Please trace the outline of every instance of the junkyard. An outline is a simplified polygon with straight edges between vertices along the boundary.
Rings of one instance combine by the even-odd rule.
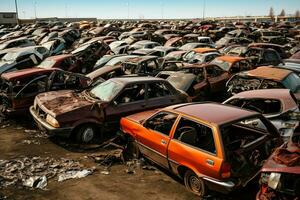
[[[21,17],[17,5],[20,1],[14,0],[16,12],[0,12],[0,200],[40,199],[187,199],[300,200],[300,11],[292,15],[290,7],[300,7],[299,1],[289,0],[285,5],[289,14],[282,8],[280,14],[275,14],[272,5],[267,16],[258,15],[230,17],[236,15],[204,13],[206,8],[216,4],[203,0],[202,11],[203,17],[171,17],[170,11],[176,3],[168,8],[161,2],[161,17],[148,19],[141,15],[139,19],[129,15],[137,12],[128,0],[126,20],[117,16],[108,19],[99,17],[95,18],[47,17],[47,11],[38,19],[36,6],[42,2],[34,3],[34,18]],[[20,0],[22,10],[25,3]]]

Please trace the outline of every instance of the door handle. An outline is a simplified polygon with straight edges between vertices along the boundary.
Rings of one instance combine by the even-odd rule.
[[[213,166],[214,165],[214,161],[209,159],[207,159],[206,162],[208,165]]]
[[[165,145],[166,143],[166,141],[162,139],[161,142],[161,144]]]

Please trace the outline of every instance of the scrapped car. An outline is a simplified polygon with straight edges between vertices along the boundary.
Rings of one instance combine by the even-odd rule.
[[[249,91],[249,90],[282,88],[288,89],[295,95],[298,100],[300,99],[299,92],[300,94],[300,79],[298,75],[293,72],[289,70],[277,68],[263,66],[249,71],[239,73],[230,78],[226,84],[228,94],[233,95],[243,91]]]
[[[286,50],[284,46],[270,43],[252,43],[247,46],[249,47],[255,47],[269,49],[274,49],[279,54],[282,59],[285,59],[289,57],[290,55],[290,53]]]
[[[285,141],[289,140],[291,136],[299,125],[300,115],[297,100],[295,96],[287,89],[264,89],[262,90],[254,90],[242,92],[235,95],[223,102],[223,104],[227,104],[258,112],[262,114],[273,123],[273,124],[279,131],[282,137]],[[255,125],[260,127],[260,124]]]
[[[28,68],[37,65],[49,55],[49,51],[45,47],[39,46],[28,46],[30,47],[18,48],[17,48],[9,52],[3,56],[0,62],[0,74],[4,73],[5,72],[13,71]]]
[[[255,47],[250,47],[238,46],[233,48],[227,52],[227,55],[234,56],[239,56],[247,58],[251,64],[251,65],[256,67],[261,66],[272,65],[276,66],[283,62],[279,54],[273,49],[267,49]]]
[[[107,63],[115,58],[121,57],[122,56],[126,56],[126,54],[119,54],[115,55],[105,55],[97,61],[93,68],[93,70],[99,69],[100,68],[106,65]]]
[[[215,48],[213,45],[205,43],[189,43],[182,45],[179,49],[181,50],[188,51],[198,48]]]
[[[211,61],[217,57],[221,55],[220,54],[216,49],[210,48],[197,48],[188,52],[184,55],[183,56],[183,61],[190,63],[206,63]]]
[[[4,42],[0,44],[0,50],[11,48],[20,47],[35,46],[35,42],[27,38],[16,38],[18,39],[9,40]]]
[[[56,55],[61,54],[66,47],[65,41],[61,38],[55,38],[50,41],[43,43],[42,46],[43,46],[49,50],[49,54],[50,56],[52,55]]]
[[[219,94],[219,95],[224,93],[226,88],[226,83],[229,78],[228,73],[216,65],[206,64],[208,65],[201,65],[188,65],[181,67],[181,71],[163,71],[158,74],[157,77],[163,78],[167,80],[176,88],[187,93],[191,101],[206,100],[214,97],[214,95]]]
[[[183,56],[186,52],[187,51],[179,50],[177,51],[173,51],[169,53],[164,57],[166,59],[164,60],[173,61],[181,61],[183,57]]]
[[[296,133],[291,139],[288,143],[284,144],[273,153],[270,157],[264,164],[261,170],[260,185],[260,189],[256,196],[256,200],[288,199],[295,200],[299,199],[300,195],[300,154],[300,134]]]
[[[64,71],[54,68],[33,68],[21,70],[14,72],[5,73],[1,75],[1,85],[0,89],[1,109],[2,114],[8,116],[12,116],[28,114],[29,107],[33,104],[35,96],[40,93],[48,91],[67,89],[83,89],[87,87],[90,82],[89,78],[79,74],[76,74]]]
[[[82,69],[84,69],[83,73],[90,72],[92,71],[93,67],[99,58],[106,54],[109,48],[105,43],[100,43],[97,41],[91,43],[87,42],[83,44],[73,51],[70,53],[77,57],[78,60],[82,66]]]
[[[131,45],[128,49],[128,51],[132,51],[145,48],[151,49],[157,46],[162,46],[159,43],[148,40],[143,40],[141,41],[135,42],[135,43]]]
[[[152,109],[187,101],[187,96],[181,92],[177,90],[165,80],[159,78],[149,77],[123,77],[121,78],[113,78],[106,81],[82,92],[71,91],[69,90],[50,92],[39,94],[35,99],[34,105],[30,108],[30,112],[41,129],[46,129],[49,135],[57,135],[67,137],[74,136],[78,142],[89,143],[98,135],[102,138],[102,133],[107,130],[116,130],[119,126],[119,121],[121,117],[141,111]]]
[[[243,187],[258,174],[264,160],[268,158],[274,148],[281,144],[281,138],[276,128],[265,118],[259,113],[216,103],[189,103],[176,105],[158,110],[152,110],[145,112],[135,114],[121,119],[120,123],[122,131],[127,138],[130,147],[134,156],[142,155],[173,173],[183,179],[188,190],[202,197],[206,195],[209,190],[228,193],[240,187]],[[264,125],[262,128],[254,127],[252,121],[258,121]]]
[[[214,64],[219,66],[224,70],[228,72],[228,73],[232,75],[233,74],[248,70],[253,69],[253,68],[247,59],[242,57],[236,56],[221,56],[217,57],[209,63]]]
[[[147,75],[154,76],[158,73],[163,70],[161,67],[161,61],[160,63],[157,56],[141,56],[134,58],[130,58],[123,62],[122,65],[124,67],[124,71],[126,74],[130,74]]]
[[[71,54],[61,54],[63,55],[58,55],[49,57],[47,58],[38,65],[35,67],[40,68],[48,69],[53,68],[57,68],[61,69],[65,71],[76,72],[81,72],[81,66],[78,65],[78,62],[76,58]]]

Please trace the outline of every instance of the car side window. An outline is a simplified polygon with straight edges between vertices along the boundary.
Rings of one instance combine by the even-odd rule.
[[[223,72],[224,73],[225,72],[218,67],[216,66],[209,66],[206,68],[207,76],[211,78],[220,76]]]
[[[115,103],[118,105],[120,104],[133,102],[143,100],[145,100],[145,84],[134,84],[126,87],[120,95],[115,99]]]
[[[25,89],[21,92],[26,95],[26,94],[31,93],[39,93],[44,92],[46,91],[47,77],[43,77],[45,78],[41,78],[35,81],[34,81],[28,85],[27,85]]]
[[[182,117],[176,129],[176,131],[174,135],[174,139],[176,139],[184,143],[192,146],[206,151],[211,153],[216,154],[215,142],[214,141],[213,132],[211,128],[209,127],[194,121],[190,120],[186,118]]]
[[[270,62],[278,60],[278,58],[275,52],[270,51],[266,51],[264,54],[264,59],[265,57],[266,62]]]
[[[152,83],[148,84],[147,94],[149,99],[154,98],[161,97],[165,96],[172,95],[170,91],[164,83],[160,82],[155,82],[157,83]]]
[[[171,130],[174,123],[177,118],[178,115],[176,114],[165,112],[160,112],[153,117],[146,121],[145,125],[146,127],[147,128],[163,134],[169,136]]]

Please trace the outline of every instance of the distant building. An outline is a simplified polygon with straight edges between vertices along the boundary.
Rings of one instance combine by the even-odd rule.
[[[17,24],[16,12],[0,12],[0,24]]]

